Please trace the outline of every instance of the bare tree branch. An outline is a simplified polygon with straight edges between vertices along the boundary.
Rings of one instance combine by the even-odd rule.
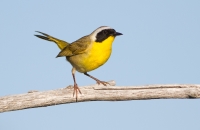
[[[80,87],[80,91],[83,93],[78,95],[78,102],[93,101],[118,101],[133,100],[156,99],[172,99],[172,98],[176,99],[199,98],[200,98],[200,85],[190,85],[192,84],[184,85],[179,84],[165,85],[156,85],[136,86],[132,86],[128,87],[122,86],[115,86],[114,87],[115,83],[114,81],[110,81],[111,86],[94,85],[88,86]],[[8,96],[0,97],[0,112],[12,111],[26,109],[30,108],[43,107],[55,105],[71,103],[75,103],[76,102],[75,97],[72,96],[73,90],[73,86],[68,86],[68,87],[55,90],[46,91],[42,92],[35,91],[31,91],[25,94],[14,95]]]

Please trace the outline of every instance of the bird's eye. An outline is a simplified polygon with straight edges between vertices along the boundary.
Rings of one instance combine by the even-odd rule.
[[[97,34],[96,38],[96,42],[101,42],[106,39],[110,36],[114,36],[115,32],[115,30],[113,29],[105,29],[107,30],[103,30]]]
[[[105,35],[109,32],[106,30],[104,30],[103,33]]]

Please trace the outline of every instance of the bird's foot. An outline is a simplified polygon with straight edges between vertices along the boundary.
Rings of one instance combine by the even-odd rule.
[[[84,72],[85,75],[93,79],[97,82],[98,85],[103,84],[105,86],[107,86],[107,84],[111,85],[109,83],[104,81],[100,81],[100,80],[90,75],[86,72],[85,74]]]
[[[76,96],[76,103],[78,98],[78,93],[82,94],[77,84],[74,84],[74,87],[73,98],[75,94]]]
[[[111,85],[109,83],[104,81],[96,80],[96,81],[98,85],[103,84],[104,86]]]

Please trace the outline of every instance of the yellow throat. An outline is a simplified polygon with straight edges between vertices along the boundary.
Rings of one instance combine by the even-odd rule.
[[[94,42],[92,45],[91,50],[90,50],[88,59],[85,59],[86,62],[91,63],[93,63],[89,66],[91,66],[90,69],[91,69],[90,71],[95,69],[99,67],[105,63],[109,58],[111,54],[112,50],[112,44],[114,40],[114,37],[112,36],[108,37],[107,39],[100,43],[98,42]]]
[[[112,50],[112,44],[115,38],[114,36],[109,36],[108,38],[101,42],[93,42],[86,52],[86,53],[81,54],[81,55],[69,57],[68,60],[76,69],[78,71],[83,73],[91,71],[95,69],[96,69],[104,64],[109,58],[111,54]]]

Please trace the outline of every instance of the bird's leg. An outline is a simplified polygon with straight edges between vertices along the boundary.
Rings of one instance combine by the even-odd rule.
[[[108,86],[106,85],[110,83],[104,81],[100,81],[100,80],[90,75],[86,72],[85,74],[84,72],[85,75],[93,79],[97,82],[98,86],[99,84],[103,84],[104,86]]]
[[[75,75],[75,71],[76,71],[74,67],[72,70],[72,74],[74,82],[74,88],[73,97],[75,93],[76,95],[76,103],[77,101],[78,95],[78,91],[81,95],[82,94],[76,82]]]

